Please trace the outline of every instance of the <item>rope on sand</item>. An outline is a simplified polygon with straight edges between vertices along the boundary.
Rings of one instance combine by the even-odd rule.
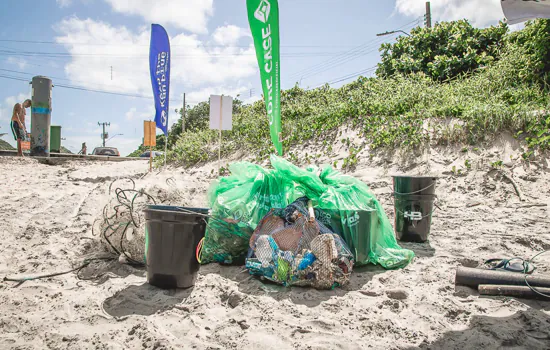
[[[127,178],[132,184],[132,188],[125,189],[118,187],[114,189],[115,197],[116,201],[113,207],[114,213],[109,216],[109,207],[111,203],[108,203],[103,210],[103,218],[101,235],[112,251],[120,256],[124,255],[128,264],[137,267],[141,267],[145,266],[145,260],[137,260],[128,254],[127,249],[124,248],[124,241],[127,235],[128,229],[139,230],[141,223],[136,213],[136,200],[140,198],[145,198],[146,202],[157,203],[156,199],[143,190],[136,190],[134,179]],[[111,240],[112,236],[120,230],[121,228],[120,240],[118,246]],[[114,183],[119,180],[114,180],[109,187],[109,194],[112,192]],[[129,216],[128,221],[117,221],[125,216]]]
[[[95,261],[111,261],[117,259],[113,257],[98,257],[96,258],[85,259],[83,263],[79,266],[70,270],[61,272],[53,273],[42,275],[27,277],[20,278],[4,277],[2,281],[17,282],[19,283],[15,287],[20,286],[23,282],[29,281],[59,276],[71,273],[76,271],[79,279],[84,279],[80,277],[79,272]],[[100,277],[99,275],[95,277]]]

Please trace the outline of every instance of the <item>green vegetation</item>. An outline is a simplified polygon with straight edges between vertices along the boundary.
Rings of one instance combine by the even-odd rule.
[[[498,160],[498,161],[491,162],[491,167],[495,169],[499,169],[502,168],[503,162],[502,160]]]
[[[504,24],[484,29],[473,28],[465,21],[438,24],[433,29],[419,28],[412,31],[412,37],[400,37],[395,44],[382,45],[382,62],[379,66],[377,78],[361,78],[336,90],[327,86],[308,91],[297,87],[281,92],[282,119],[285,153],[291,161],[312,161],[322,154],[330,155],[334,144],[341,141],[350,154],[340,165],[344,168],[353,168],[363,147],[347,140],[339,140],[336,132],[341,125],[348,125],[358,130],[364,138],[363,143],[372,148],[418,148],[431,144],[474,144],[490,140],[498,132],[509,131],[524,139],[528,146],[523,158],[531,156],[533,151],[548,149],[550,145],[550,116],[547,112],[550,100],[546,87],[550,65],[550,28],[548,20],[538,20],[530,23],[521,31],[510,33]],[[217,158],[218,132],[208,130],[208,102],[204,102],[186,111],[186,131],[182,132],[181,118],[172,129],[168,138],[168,161],[179,165],[189,166]],[[223,141],[222,156],[240,151],[255,155],[257,161],[265,159],[273,152],[264,104],[260,101],[249,105],[236,104],[233,117],[233,130],[222,132]],[[315,139],[323,144],[315,154],[306,154],[301,160],[290,148]]]
[[[422,72],[435,80],[442,81],[490,64],[499,56],[499,52],[505,44],[504,38],[508,30],[507,25],[502,23],[496,26],[485,29],[480,29],[473,27],[465,20],[459,21],[438,23],[432,28],[419,27],[411,30],[411,36],[400,36],[394,44],[381,44],[381,63],[378,68],[377,75],[383,77],[390,77],[397,73],[406,74]]]
[[[163,134],[159,135],[156,135],[156,146],[152,148],[154,150],[152,151],[157,151],[164,152],[164,147],[166,136]],[[129,157],[139,157],[140,155],[146,151],[150,151],[148,150],[151,148],[140,145],[137,149],[128,155],[126,156]],[[169,136],[170,138],[171,134],[175,134],[176,132],[173,127],[170,131]]]
[[[0,150],[13,150],[16,149],[7,142],[7,141],[0,139]]]
[[[60,152],[63,153],[72,154],[72,152],[70,150],[63,146],[60,147]]]

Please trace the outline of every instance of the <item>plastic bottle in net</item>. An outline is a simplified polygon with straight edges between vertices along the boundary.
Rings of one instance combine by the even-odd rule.
[[[320,289],[329,289],[347,284],[353,268],[353,256],[346,244],[339,236],[333,233],[321,223],[308,217],[307,204],[307,198],[301,198],[284,209],[271,210],[260,222],[250,240],[250,249],[246,262],[246,266],[251,274],[261,276],[275,282],[288,286],[310,286]]]

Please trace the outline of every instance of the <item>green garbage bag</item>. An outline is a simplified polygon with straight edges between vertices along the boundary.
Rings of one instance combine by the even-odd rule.
[[[243,263],[249,247],[249,240],[254,230],[263,217],[273,208],[284,208],[289,204],[288,199],[292,194],[292,186],[272,170],[263,168],[258,165],[247,162],[238,162],[230,165],[229,169],[232,174],[228,177],[223,177],[215,181],[209,188],[208,197],[214,220],[210,220],[206,229],[201,258],[201,263],[208,263],[215,262],[228,264],[237,263]]]
[[[397,243],[392,226],[382,207],[365,183],[351,176],[345,175],[329,166],[323,167],[319,175],[317,170],[313,167],[305,170],[299,168],[285,160],[273,155],[270,160],[275,172],[288,183],[288,187],[293,187],[291,201],[303,196],[307,197],[313,200],[317,209],[318,219],[342,237],[354,254],[357,266],[364,265],[371,263],[378,264],[388,269],[400,268],[406,266],[414,258],[414,253],[410,250],[401,248]]]
[[[383,209],[366,184],[355,178],[341,173],[326,165],[321,171],[315,167],[301,169],[285,160],[274,155],[270,158],[273,169],[265,169],[258,165],[246,162],[239,162],[230,165],[231,176],[219,179],[213,183],[209,190],[208,197],[213,216],[218,221],[209,221],[206,231],[202,254],[202,262],[237,263],[243,262],[249,247],[248,241],[253,231],[268,212],[272,209],[283,209],[298,198],[306,197],[314,201],[317,211],[316,218],[343,238],[353,253],[358,266],[373,263],[389,269],[404,267],[414,258],[413,252],[402,248],[397,244],[392,227]]]

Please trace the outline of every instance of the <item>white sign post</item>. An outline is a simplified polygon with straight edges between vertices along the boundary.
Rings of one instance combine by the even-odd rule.
[[[232,102],[233,100],[231,96],[215,95],[210,95],[210,129],[215,130],[219,130],[219,153],[218,168],[219,172],[221,168],[222,130],[232,130]]]

